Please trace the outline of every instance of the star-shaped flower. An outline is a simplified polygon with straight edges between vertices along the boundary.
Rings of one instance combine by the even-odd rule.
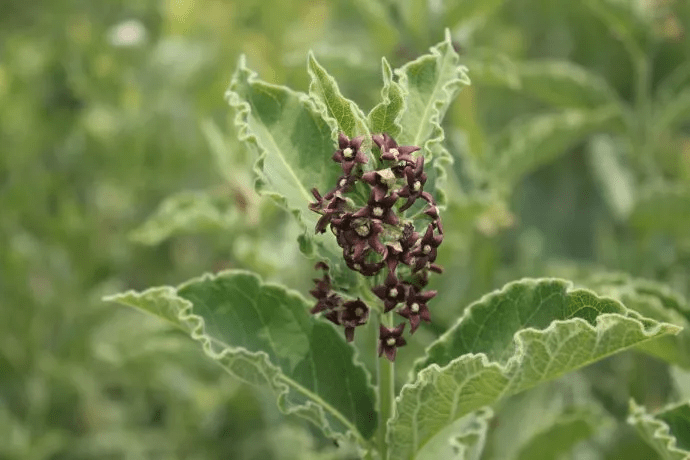
[[[384,312],[387,312],[393,309],[396,305],[404,300],[406,295],[406,286],[395,276],[394,272],[389,272],[384,284],[376,286],[371,289],[374,294],[382,300],[384,301]]]
[[[362,301],[358,298],[357,300],[349,301],[344,303],[342,308],[339,312],[339,323],[345,327],[345,335],[348,342],[353,341],[355,327],[365,324],[367,322],[369,315],[369,307]]]
[[[341,164],[344,174],[349,176],[356,163],[364,164],[368,162],[368,159],[365,153],[360,149],[363,141],[363,136],[356,137],[350,140],[344,133],[340,132],[338,140],[339,145],[339,149],[335,151],[332,157],[333,160]]]
[[[378,145],[381,150],[381,158],[384,160],[390,160],[398,162],[401,161],[405,161],[409,163],[415,163],[411,153],[418,151],[421,147],[413,146],[399,146],[395,140],[386,133],[381,134],[376,134],[372,136],[372,140]]]
[[[385,353],[386,357],[392,362],[394,362],[397,348],[405,345],[406,341],[402,336],[403,331],[406,323],[403,322],[393,329],[390,329],[380,324],[379,334],[378,357]]]
[[[405,307],[399,310],[398,313],[409,320],[411,328],[410,333],[414,333],[420,324],[420,320],[424,320],[426,322],[430,322],[429,310],[426,303],[438,293],[434,291],[418,292],[415,287],[411,287],[406,302]]]

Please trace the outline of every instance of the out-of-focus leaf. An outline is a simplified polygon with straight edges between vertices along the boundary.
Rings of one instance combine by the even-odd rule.
[[[637,202],[630,219],[631,225],[640,231],[648,233],[661,232],[669,233],[680,240],[685,240],[690,238],[688,231],[690,227],[690,188],[681,185],[673,186],[669,185],[664,187],[649,188],[641,191],[638,196]]]
[[[493,144],[494,150],[493,159],[488,161],[484,166],[500,186],[500,188],[508,189],[525,175],[546,164],[563,154],[575,143],[594,133],[610,131],[619,132],[623,130],[624,126],[620,112],[616,106],[607,106],[590,110],[572,109],[557,113],[537,115],[526,119],[520,119],[509,125],[497,138]]]
[[[612,425],[613,421],[605,416],[602,409],[589,394],[588,383],[576,374],[540,386],[511,398],[502,405],[496,417],[496,424],[490,435],[483,460],[549,460],[560,458],[559,455],[571,452],[575,444],[588,438],[607,425]]]
[[[416,363],[417,378],[404,386],[398,398],[397,413],[388,426],[388,437],[392,458],[410,459],[431,439],[449,424],[471,412],[511,395],[656,337],[678,333],[678,326],[645,318],[612,299],[599,297],[589,290],[573,289],[569,282],[555,279],[515,281],[467,307],[463,316],[458,322],[427,349],[427,355]]]
[[[610,136],[600,135],[592,138],[589,144],[589,158],[591,167],[602,191],[605,199],[614,216],[620,221],[627,220],[635,204],[635,188],[634,176],[627,166],[622,162],[623,148],[620,142]]]
[[[371,110],[367,117],[370,130],[374,133],[388,133],[391,137],[396,138],[402,129],[400,123],[401,114],[404,110],[404,95],[402,89],[398,83],[394,81],[391,68],[387,60],[382,58],[383,87],[381,93],[382,101]]]
[[[241,217],[228,197],[214,197],[207,193],[187,191],[178,193],[169,197],[162,202],[157,210],[143,225],[131,232],[130,238],[139,243],[149,245],[156,245],[174,235],[181,233],[191,233],[212,230],[226,230],[236,227],[241,221]]]
[[[363,146],[371,145],[366,119],[364,115],[356,104],[342,95],[335,80],[316,60],[314,54],[310,52],[308,58],[308,70],[311,80],[309,91],[310,95],[320,110],[322,118],[328,122],[332,130],[332,137],[335,142],[340,131],[344,132],[348,137],[364,136]]]
[[[643,406],[639,406],[631,401],[631,412],[627,420],[629,424],[633,425],[642,438],[658,453],[663,460],[687,460],[690,456],[690,403],[685,403],[669,407],[653,415],[648,414]]]
[[[336,147],[333,140],[334,128],[327,122],[308,96],[285,87],[269,84],[257,79],[256,74],[246,67],[242,56],[226,94],[226,99],[236,112],[235,121],[239,139],[258,155],[254,169],[257,175],[256,186],[258,191],[271,197],[291,212],[303,228],[303,234],[300,238],[300,248],[306,255],[323,257],[331,261],[331,267],[340,281],[347,284],[353,282],[350,270],[338,272],[342,254],[331,234],[315,238],[314,229],[319,216],[308,209],[308,204],[314,199],[309,190],[314,187],[322,192],[332,189],[341,170],[333,163],[331,156]]]
[[[690,88],[687,88],[677,94],[670,100],[664,104],[660,104],[656,109],[656,113],[653,117],[653,133],[660,133],[668,129],[674,129],[680,124],[687,121],[690,117]]]
[[[668,104],[678,97],[678,95],[689,87],[690,87],[690,62],[685,62],[680,64],[665,78],[659,83],[655,94],[657,103],[663,106]]]
[[[445,11],[443,15],[444,19],[444,23],[448,24],[454,27],[467,23],[471,23],[484,20],[502,6],[505,0],[445,0],[443,6]]]
[[[205,353],[233,375],[251,384],[267,384],[276,394],[282,412],[301,415],[321,427],[327,436],[345,440],[351,438],[364,447],[376,428],[375,399],[367,371],[356,360],[354,350],[331,325],[313,318],[308,312],[310,305],[297,293],[278,285],[265,284],[254,274],[238,271],[229,271],[212,276],[208,275],[188,282],[178,287],[158,287],[139,293],[131,291],[104,299],[138,308],[177,326],[202,345]]]
[[[415,460],[433,460],[437,459],[460,460],[479,460],[482,456],[488,430],[488,424],[493,414],[492,410],[487,407],[469,414],[449,425],[425,445],[415,456]]]
[[[651,18],[644,18],[642,11],[635,11],[635,5],[639,2],[633,2],[625,0],[586,0],[583,4],[590,9],[590,11],[602,21],[611,32],[613,36],[622,42],[628,52],[634,60],[639,62],[645,58],[645,51],[651,37]]]
[[[620,106],[619,110],[623,112],[622,102],[616,93],[601,76],[597,75],[582,67],[567,61],[536,61],[516,63],[520,79],[520,90],[556,107],[571,108],[594,108],[611,105]]]

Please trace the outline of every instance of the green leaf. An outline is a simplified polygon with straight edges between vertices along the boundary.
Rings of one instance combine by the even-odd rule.
[[[446,178],[446,167],[452,163],[452,157],[443,144],[445,137],[441,123],[450,104],[462,87],[470,83],[464,66],[459,65],[459,57],[453,48],[450,32],[446,29],[445,40],[430,49],[431,53],[422,56],[394,71],[405,94],[405,109],[400,123],[402,130],[397,140],[400,145],[413,145],[421,147],[427,161],[434,159],[433,169],[427,170],[429,184],[433,184],[433,189],[440,206],[444,207],[445,199],[442,188]]]
[[[481,458],[488,430],[488,425],[493,413],[490,408],[482,408],[481,410],[471,413],[450,424],[425,445],[415,456],[415,460],[434,460],[438,459],[457,460],[477,460]]]
[[[590,291],[572,288],[570,282],[554,279],[515,281],[467,307],[463,316],[455,325],[427,349],[427,356],[416,363],[417,379],[404,386],[398,398],[397,413],[388,425],[389,443],[392,447],[392,458],[406,459],[411,457],[447,425],[473,411],[543,382],[549,380],[655,337],[678,333],[679,327],[645,318],[612,299],[598,297]]]
[[[504,403],[496,417],[495,427],[490,434],[483,460],[548,460],[563,458],[558,455],[569,454],[578,442],[588,439],[595,433],[613,424],[613,420],[605,416],[603,409],[596,403],[589,391],[589,384],[580,376],[575,374],[539,386],[533,389],[514,396]]]
[[[445,0],[443,5],[445,10],[443,15],[444,23],[454,27],[468,23],[480,23],[484,21],[503,5],[505,0]]]
[[[276,395],[279,408],[285,413],[301,415],[321,427],[327,436],[342,439],[354,438],[361,446],[366,446],[376,427],[375,397],[368,373],[357,360],[354,350],[331,324],[317,320],[308,313],[310,306],[299,294],[282,286],[263,283],[255,274],[239,271],[229,271],[194,279],[176,288],[167,286],[149,289],[140,293],[131,291],[104,299],[138,308],[169,322],[186,332],[203,347],[205,353],[233,375],[251,384],[268,385]]]
[[[322,192],[332,189],[340,173],[340,168],[330,159],[336,147],[333,140],[333,127],[322,118],[322,114],[306,94],[293,91],[286,87],[269,84],[256,79],[256,74],[246,67],[242,56],[225,97],[236,113],[234,122],[238,130],[238,138],[258,155],[254,168],[257,175],[256,187],[259,192],[269,196],[291,212],[302,226],[303,234],[299,241],[302,252],[311,257],[322,257],[328,259],[333,270],[340,270],[342,255],[332,235],[315,238],[314,229],[319,216],[308,209],[308,204],[314,199],[309,190],[314,187]],[[354,283],[349,269],[333,273],[341,285]]]
[[[648,414],[644,408],[631,401],[631,413],[627,420],[629,424],[633,425],[642,438],[658,453],[663,460],[687,460],[690,456],[690,403],[685,403],[669,407],[654,415]]]
[[[672,99],[664,103],[659,103],[653,116],[653,132],[657,135],[668,129],[677,129],[679,125],[690,119],[690,89],[687,88],[680,92]]]
[[[532,62],[522,62],[516,64],[520,80],[520,90],[556,107],[571,108],[595,108],[607,105],[613,105],[618,106],[620,111],[624,111],[623,104],[614,90],[609,86],[604,78],[589,71],[585,68],[567,61],[536,61]]]
[[[690,62],[683,62],[676,67],[673,71],[660,82],[655,93],[655,101],[661,106],[668,104],[678,97],[678,95],[690,86]]]
[[[589,143],[589,163],[596,179],[602,191],[603,196],[613,215],[620,221],[626,221],[632,211],[635,204],[635,192],[636,186],[634,175],[624,162],[627,151],[625,142],[608,135],[594,135]]]
[[[651,38],[651,25],[648,19],[643,17],[644,13],[634,9],[641,3],[622,0],[585,0],[584,5],[589,8],[592,13],[599,18],[610,31],[613,36],[622,42],[628,52],[635,61],[639,62],[645,59],[645,50]]]
[[[364,136],[364,146],[371,146],[371,141],[366,119],[359,107],[352,101],[343,97],[334,78],[317,62],[313,53],[309,51],[307,68],[311,79],[309,90],[310,95],[320,109],[321,115],[328,123],[332,130],[332,139],[337,140],[339,131],[343,132],[349,137]]]
[[[420,57],[395,70],[395,74],[399,77],[399,83],[406,95],[406,104],[401,121],[402,131],[397,140],[399,144],[420,146],[427,157],[438,151],[444,138],[444,133],[440,124],[451,102],[463,86],[470,84],[466,67],[459,65],[459,57],[453,48],[450,33],[447,29],[445,40],[430,49],[431,53]]]
[[[582,285],[600,294],[614,298],[630,308],[645,316],[656,320],[674,324],[684,329],[679,334],[672,336],[665,336],[640,344],[637,348],[659,358],[690,370],[690,305],[680,294],[673,291],[665,284],[650,280],[632,278],[628,275],[617,273],[597,273],[581,280]]]
[[[682,241],[689,238],[687,229],[690,228],[690,188],[683,185],[674,185],[670,184],[642,190],[639,194],[636,204],[630,219],[631,225],[639,231],[649,233],[662,232],[667,233]]]
[[[401,130],[400,120],[402,112],[404,111],[404,96],[403,91],[399,84],[393,80],[392,70],[387,60],[382,58],[383,87],[381,93],[382,101],[373,108],[368,115],[367,119],[370,130],[374,133],[388,133],[392,138],[397,138]]]
[[[570,109],[562,112],[538,115],[525,119],[520,119],[510,124],[493,142],[494,152],[483,166],[493,176],[498,188],[508,190],[525,175],[550,162],[566,152],[574,144],[594,133],[607,131],[620,132],[624,127],[620,112],[616,106],[607,106],[596,109]]]
[[[174,235],[182,233],[191,233],[212,230],[226,230],[236,227],[241,221],[241,217],[230,201],[229,197],[214,197],[204,192],[185,191],[173,195],[165,199],[154,214],[142,225],[130,233],[130,238],[134,241],[148,245],[156,245]]]

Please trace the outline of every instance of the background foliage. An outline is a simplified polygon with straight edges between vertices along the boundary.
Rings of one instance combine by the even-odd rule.
[[[307,91],[307,50],[338,80],[342,93],[368,110],[379,100],[382,55],[395,69],[441,40],[447,26],[472,81],[450,108],[444,124],[447,145],[455,160],[446,183],[445,243],[439,259],[448,273],[433,282],[439,293],[433,328],[421,328],[398,361],[401,382],[424,347],[457,319],[465,307],[485,293],[522,276],[561,276],[619,300],[641,313],[687,327],[690,286],[690,106],[690,5],[678,0],[552,2],[548,0],[378,1],[129,1],[84,3],[64,0],[35,6],[30,2],[2,2],[0,24],[0,459],[309,458],[352,458],[299,419],[281,416],[267,392],[238,383],[209,361],[189,340],[157,321],[101,301],[102,295],[161,284],[176,284],[204,272],[232,268],[248,269],[306,293],[312,276],[311,263],[300,255],[296,241],[300,230],[288,214],[254,192],[253,155],[240,147],[223,94],[242,52],[263,80]],[[641,408],[628,409],[630,397],[663,420],[682,420],[682,410],[662,407],[688,396],[689,341],[681,334],[663,346],[679,351],[673,368],[646,354],[627,352],[510,399],[496,409],[483,458],[534,458],[552,438],[569,447],[547,456],[643,459],[665,458],[664,441],[654,437],[657,422]],[[518,443],[505,441],[516,431],[505,428],[533,413],[540,423],[522,425]],[[371,367],[373,352],[361,358]]]

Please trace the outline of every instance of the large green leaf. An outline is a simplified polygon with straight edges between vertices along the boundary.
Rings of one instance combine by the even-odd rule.
[[[434,460],[438,459],[453,460],[478,460],[482,458],[482,454],[489,429],[488,425],[493,413],[491,409],[487,407],[466,415],[450,424],[429,442],[416,454],[415,460]]]
[[[625,274],[615,273],[597,273],[583,279],[578,282],[601,295],[609,296],[621,302],[628,307],[649,318],[674,324],[683,328],[679,334],[672,336],[666,336],[638,345],[639,349],[686,369],[690,369],[690,306],[685,298],[662,283],[650,280],[636,279]]]
[[[388,133],[392,138],[397,138],[401,130],[400,120],[404,107],[404,96],[403,91],[399,84],[393,80],[392,71],[390,65],[386,59],[382,58],[383,87],[381,93],[382,101],[373,108],[368,115],[368,119],[369,127],[373,133]]]
[[[311,51],[308,56],[308,72],[311,78],[309,90],[310,95],[316,103],[316,106],[320,108],[323,119],[327,121],[331,127],[333,140],[337,140],[338,134],[341,130],[350,138],[361,135],[365,136],[364,146],[371,145],[366,119],[364,115],[356,104],[342,95],[335,80],[317,61],[314,55]]]
[[[653,338],[676,333],[681,329],[676,326],[645,318],[612,299],[599,297],[589,290],[573,289],[569,282],[556,279],[516,281],[470,305],[457,323],[428,348],[426,357],[418,361],[415,368],[418,373],[414,381],[405,385],[399,395],[396,415],[388,424],[392,458],[408,459],[449,424],[471,412],[511,395]]]
[[[538,115],[525,119],[520,119],[510,124],[494,141],[494,156],[484,166],[493,176],[498,187],[507,190],[524,175],[552,161],[560,155],[566,153],[569,147],[593,133],[610,131],[621,132],[624,126],[620,111],[616,106],[606,106],[595,109],[571,109],[556,113]]]
[[[155,245],[178,233],[191,233],[210,230],[227,230],[239,225],[241,219],[237,209],[233,206],[228,197],[216,197],[204,192],[185,191],[178,193],[167,198],[162,202],[156,212],[142,225],[130,233],[130,238],[142,244]]]
[[[642,438],[657,451],[663,460],[687,460],[690,456],[690,403],[685,403],[666,408],[653,415],[648,414],[644,408],[631,401],[631,413],[628,418],[628,423],[634,426]]]
[[[354,350],[331,324],[317,320],[308,313],[310,306],[299,294],[278,285],[264,284],[255,274],[239,271],[227,271],[214,276],[208,275],[190,281],[176,288],[167,286],[149,289],[140,293],[131,291],[105,298],[144,310],[177,326],[201,344],[205,353],[233,375],[252,384],[266,384],[274,391],[282,412],[303,416],[321,427],[327,436],[343,439],[354,438],[364,447],[376,428],[375,396],[367,371],[357,361]]]
[[[304,233],[300,240],[300,249],[309,256],[319,256],[329,259],[334,270],[340,269],[342,256],[333,236],[329,234],[315,239],[314,229],[319,216],[306,207],[314,199],[309,189],[315,187],[323,193],[333,188],[340,173],[340,167],[332,161],[331,156],[336,147],[333,138],[333,127],[324,119],[312,100],[305,94],[258,80],[255,73],[247,68],[242,56],[226,94],[226,98],[235,111],[235,122],[240,140],[258,155],[254,169],[257,175],[256,186],[258,191],[271,197],[291,212],[302,226]],[[349,276],[346,270],[335,274],[337,276]],[[346,285],[344,278],[338,280]]]

